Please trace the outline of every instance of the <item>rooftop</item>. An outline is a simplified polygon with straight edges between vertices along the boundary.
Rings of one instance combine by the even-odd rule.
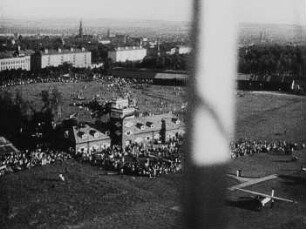
[[[184,124],[174,115],[170,113],[166,113],[168,114],[153,115],[149,116],[137,117],[126,118],[123,125],[124,125],[124,131],[126,132],[130,131],[134,134],[140,133],[140,132],[144,133],[150,131],[158,131],[161,129],[162,121],[165,121],[166,129],[168,130],[180,128],[184,127]]]
[[[12,152],[15,153],[20,151],[16,148],[15,147],[12,143],[5,138],[1,136],[0,137],[0,155],[12,153]]]
[[[145,48],[140,47],[136,47],[134,46],[132,47],[122,47],[114,48],[113,52],[114,51],[124,51],[139,50],[145,50]]]
[[[90,52],[90,51],[83,49],[76,49],[73,48],[69,49],[46,49],[39,52],[42,55],[56,55],[60,54],[77,53],[86,53]]]
[[[87,124],[85,124],[85,125],[81,127],[77,126],[73,126],[73,133],[76,144],[88,142],[92,141],[96,141],[110,139],[110,137],[105,133],[107,132],[103,133],[102,132],[92,127]]]
[[[17,51],[12,51],[0,52],[0,59],[11,58],[15,58],[25,56],[29,56],[33,54],[35,52],[32,50],[22,50],[19,52],[19,56],[16,52]]]

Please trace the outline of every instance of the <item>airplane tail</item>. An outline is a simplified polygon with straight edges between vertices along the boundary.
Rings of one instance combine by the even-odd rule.
[[[271,193],[271,198],[272,196],[271,201],[270,207],[273,208],[274,204],[274,199],[273,199],[275,192],[274,188],[272,188]]]
[[[271,191],[271,196],[274,197],[275,191],[273,187]]]

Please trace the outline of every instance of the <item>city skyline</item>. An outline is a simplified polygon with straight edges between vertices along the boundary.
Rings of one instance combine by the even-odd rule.
[[[150,20],[173,21],[177,22],[182,21],[192,21],[192,0],[157,0],[153,1],[139,0],[89,0],[85,1],[73,0],[2,0],[0,4],[0,18],[33,19],[59,18],[94,19],[99,19],[103,18],[107,19],[128,20]],[[238,23],[252,23],[275,24],[292,24],[305,25],[306,0],[235,0],[234,2],[236,11],[235,14]]]

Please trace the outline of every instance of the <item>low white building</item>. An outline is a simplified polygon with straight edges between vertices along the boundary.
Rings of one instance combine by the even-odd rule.
[[[78,49],[71,48],[69,49],[63,49],[58,48],[57,50],[51,50],[45,49],[32,55],[32,67],[34,70],[41,69],[52,66],[57,67],[63,64],[64,63],[68,63],[72,64],[73,67],[78,68],[85,68],[90,67],[92,63],[91,58],[91,52],[86,50],[84,49],[86,48]]]
[[[190,53],[192,49],[190,48],[192,47],[184,46],[178,46],[176,47],[171,49],[170,53],[171,55],[176,54],[186,54]]]
[[[142,61],[147,54],[147,50],[145,48],[139,47],[120,47],[113,50],[109,51],[108,52],[108,58],[110,58],[113,62],[117,62],[136,61]]]

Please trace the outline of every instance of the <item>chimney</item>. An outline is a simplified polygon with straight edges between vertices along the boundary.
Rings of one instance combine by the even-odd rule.
[[[84,52],[85,50],[84,46],[83,48],[82,46],[81,51]]]
[[[58,51],[60,54],[62,50],[59,48],[58,47]]]
[[[46,54],[48,54],[48,49],[46,47],[44,50],[45,55]]]
[[[73,46],[72,48],[71,46],[70,51],[73,52],[74,50]]]

